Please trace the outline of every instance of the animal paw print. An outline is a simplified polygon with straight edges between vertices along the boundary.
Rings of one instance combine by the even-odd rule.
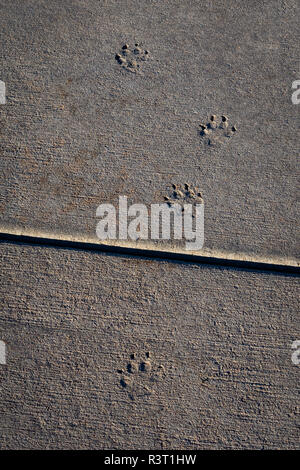
[[[140,68],[141,62],[146,61],[149,57],[149,51],[141,48],[139,43],[136,43],[134,48],[131,49],[128,44],[123,45],[121,51],[115,55],[116,61],[124,68],[129,71],[134,73],[138,72]]]
[[[125,370],[120,368],[118,372],[121,376],[120,383],[121,387],[127,392],[131,400],[134,400],[139,397],[149,396],[152,394],[155,384],[164,376],[165,370],[161,364],[157,367],[153,365],[151,358],[150,352],[146,352],[144,356],[140,359],[137,358],[135,353],[131,354]]]
[[[165,196],[164,198],[168,205],[170,206],[175,203],[179,203],[181,205],[188,203],[193,204],[204,204],[202,193],[196,188],[187,183],[183,185],[172,184],[172,190],[169,196]]]
[[[200,124],[200,135],[203,139],[206,144],[212,146],[222,142],[227,138],[231,138],[237,131],[236,125],[230,125],[227,117],[223,115],[219,118],[215,115],[211,115],[208,123],[204,124]]]

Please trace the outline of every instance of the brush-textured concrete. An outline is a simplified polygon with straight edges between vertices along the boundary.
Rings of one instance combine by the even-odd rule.
[[[296,159],[299,154],[299,106],[291,104],[292,82],[299,78],[299,3],[295,0],[244,1],[240,0],[163,1],[35,0],[0,0],[1,78],[7,85],[7,104],[0,107],[1,131],[1,165],[0,184],[1,222],[37,229],[95,234],[97,205],[107,201],[116,203],[119,195],[128,195],[131,202],[145,203],[160,202],[172,192],[171,184],[190,184],[202,190],[205,205],[205,247],[217,250],[237,251],[267,256],[297,257]],[[228,129],[212,129],[209,136],[201,135],[199,124],[206,124],[212,115],[228,117]]]
[[[95,235],[97,206],[105,201],[117,204],[119,195],[127,195],[131,203],[163,202],[165,197],[191,203],[193,191],[201,192],[205,203],[205,249],[266,259],[295,259],[298,255],[296,188],[297,158],[299,154],[299,105],[292,104],[292,82],[299,79],[299,3],[295,0],[226,0],[110,1],[102,0],[0,0],[0,80],[6,84],[6,103],[0,106],[0,226],[19,234],[22,228],[37,236],[46,233],[92,239]],[[292,363],[292,342],[300,339],[299,316],[299,281],[296,276],[207,266],[2,242],[0,246],[0,449],[299,449],[299,365]]]
[[[299,367],[291,362],[292,342],[300,338],[298,310],[299,283],[296,277],[268,273],[204,267],[191,264],[106,255],[81,251],[6,244],[1,243],[0,293],[2,300],[0,323],[0,337],[7,345],[7,366],[0,365],[0,448],[5,449],[143,449],[242,449],[299,449]]]

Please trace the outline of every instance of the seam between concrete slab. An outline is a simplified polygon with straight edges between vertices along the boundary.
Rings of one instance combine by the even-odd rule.
[[[201,252],[190,252],[170,247],[166,249],[160,249],[149,244],[137,246],[137,243],[123,242],[110,243],[98,242],[91,238],[87,238],[82,236],[72,236],[64,234],[56,234],[37,232],[16,228],[12,231],[5,231],[0,226],[0,241],[34,245],[66,248],[89,251],[103,252],[117,254],[129,255],[144,258],[151,258],[169,260],[175,260],[210,265],[223,266],[260,271],[272,271],[276,272],[300,274],[300,268],[298,260],[284,259],[270,259],[238,253],[230,253],[213,251]]]

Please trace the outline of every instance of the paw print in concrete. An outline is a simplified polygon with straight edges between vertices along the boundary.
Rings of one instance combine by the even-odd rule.
[[[136,43],[132,49],[128,44],[123,45],[121,51],[115,55],[115,59],[122,67],[131,72],[135,73],[139,71],[142,63],[146,61],[149,57],[149,51],[142,49],[139,43]]]
[[[127,392],[131,400],[141,397],[149,396],[153,393],[155,385],[162,379],[165,373],[165,368],[161,365],[156,366],[152,359],[150,352],[146,352],[142,357],[138,358],[136,354],[134,353],[130,355],[130,360],[128,361],[125,369],[119,369],[118,372],[121,375],[120,382],[121,387]]]
[[[170,206],[175,203],[182,205],[187,204],[202,204],[204,203],[202,194],[198,188],[194,187],[187,183],[183,185],[177,184],[172,184],[172,189],[169,195],[164,197],[166,203]]]
[[[213,146],[220,143],[224,143],[228,139],[229,139],[235,135],[237,131],[237,127],[234,125],[230,125],[229,121],[227,117],[223,115],[220,117],[212,114],[209,120],[206,124],[200,124],[200,135],[205,143],[208,145]]]

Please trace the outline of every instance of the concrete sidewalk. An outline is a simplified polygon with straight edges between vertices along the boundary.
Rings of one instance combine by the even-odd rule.
[[[0,0],[0,86],[0,133],[0,449],[299,449],[299,351],[291,346],[300,339],[299,310],[299,277],[285,269],[299,266],[298,208],[296,190],[299,150],[299,105],[292,103],[292,83],[299,78],[299,3],[295,0],[244,1],[240,0],[101,1],[97,0]],[[106,202],[117,205],[119,196],[128,196],[129,203],[151,204],[165,202],[194,203],[200,192],[205,206],[205,245],[200,255],[232,259],[231,267],[170,260],[167,254],[179,247],[172,238],[164,260],[89,251],[86,241],[96,241],[97,206]],[[38,236],[70,241],[83,240],[82,246],[40,246]],[[22,244],[19,234],[34,235],[38,240]],[[165,245],[149,240],[148,249],[164,249]],[[250,260],[256,263],[255,269],[244,269]],[[16,237],[13,242],[3,238],[3,233]],[[277,261],[282,272],[271,271]],[[237,270],[234,260],[243,261]]]
[[[292,342],[300,337],[298,314],[299,283],[296,277],[289,275],[205,267],[185,263],[143,259],[72,250],[1,243],[1,298],[0,337],[7,344],[7,366],[0,366],[1,448],[8,449],[226,449],[297,448],[299,444],[299,367],[292,362]]]

